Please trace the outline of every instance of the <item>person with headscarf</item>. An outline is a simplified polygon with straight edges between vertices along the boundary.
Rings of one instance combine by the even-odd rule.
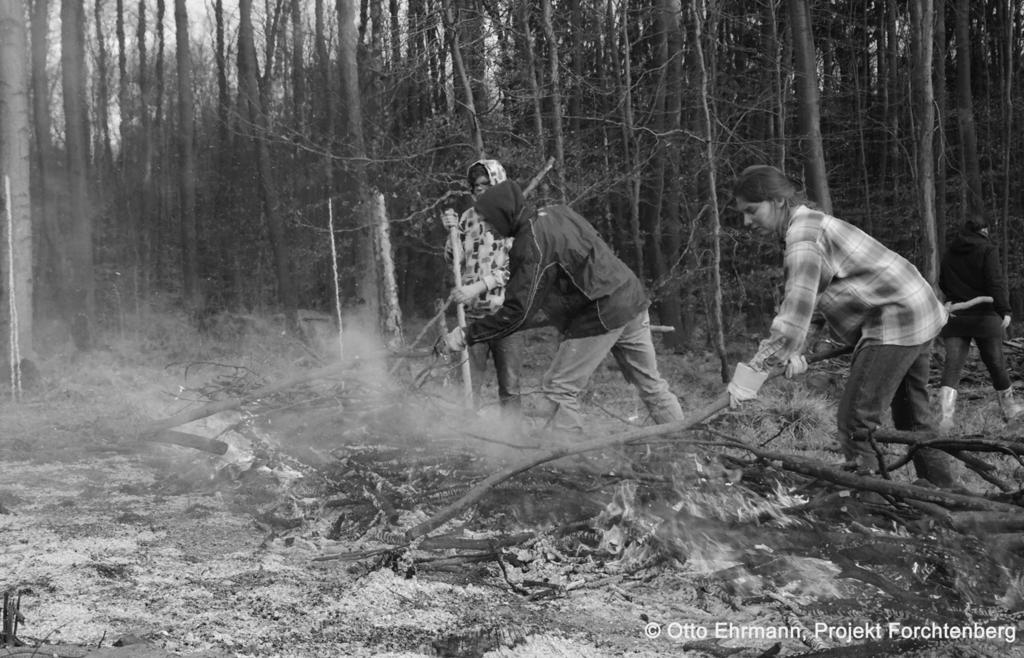
[[[471,206],[459,214],[455,208],[447,208],[442,214],[442,221],[446,229],[456,228],[459,244],[461,281],[457,282],[452,294],[455,302],[464,304],[467,319],[475,321],[493,313],[504,304],[505,288],[508,278],[509,252],[513,239],[496,235],[491,227]],[[521,405],[520,380],[524,342],[522,334],[514,334],[476,343],[468,349],[473,396],[476,404],[480,404],[480,392],[487,373],[488,357],[494,361],[500,403],[506,422],[520,423]],[[474,162],[468,169],[467,180],[473,201],[489,188],[508,179],[505,170],[498,160],[485,159]],[[445,256],[450,261],[454,258],[453,247],[450,241],[446,245]]]

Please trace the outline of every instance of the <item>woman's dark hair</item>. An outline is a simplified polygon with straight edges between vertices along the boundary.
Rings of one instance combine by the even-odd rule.
[[[797,184],[777,168],[769,165],[753,165],[743,170],[738,177],[733,189],[733,197],[740,197],[747,201],[758,203],[768,200],[778,200],[785,201],[790,206],[805,202]]]

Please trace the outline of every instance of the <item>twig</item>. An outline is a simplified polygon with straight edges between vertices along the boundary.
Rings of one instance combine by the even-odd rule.
[[[524,198],[528,196],[534,191],[541,181],[553,167],[555,163],[555,157],[550,157],[545,164],[529,182],[523,191]]]

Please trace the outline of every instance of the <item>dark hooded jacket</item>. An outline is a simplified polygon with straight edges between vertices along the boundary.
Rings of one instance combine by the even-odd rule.
[[[957,312],[946,326],[943,336],[985,336],[1001,330],[999,319],[1011,313],[1007,286],[1003,276],[997,249],[987,236],[968,226],[964,226],[953,240],[943,258],[939,279],[939,285],[949,303],[963,302],[978,296],[991,296],[995,302],[977,305]]]
[[[510,274],[503,306],[493,314],[467,326],[466,341],[470,344],[498,339],[520,330],[544,324],[554,325],[567,339],[599,335],[623,326],[648,306],[648,299],[639,280],[626,264],[616,257],[591,224],[565,205],[547,206],[536,211],[526,203],[520,188],[515,182],[506,181],[488,190],[477,199],[476,210],[499,235],[516,238],[509,254]]]

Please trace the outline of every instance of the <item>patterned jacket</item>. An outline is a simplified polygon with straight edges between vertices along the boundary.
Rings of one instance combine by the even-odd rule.
[[[466,315],[471,318],[482,318],[494,312],[504,304],[505,290],[509,275],[509,253],[513,240],[496,236],[491,228],[479,215],[472,206],[461,214],[458,227],[461,255],[460,263],[461,281],[457,285],[470,285],[482,280],[487,283],[488,289],[466,305]],[[497,160],[479,160],[469,167],[481,164],[486,168],[493,186],[506,180],[506,172]],[[452,259],[451,244],[447,243],[445,253],[448,260]]]

